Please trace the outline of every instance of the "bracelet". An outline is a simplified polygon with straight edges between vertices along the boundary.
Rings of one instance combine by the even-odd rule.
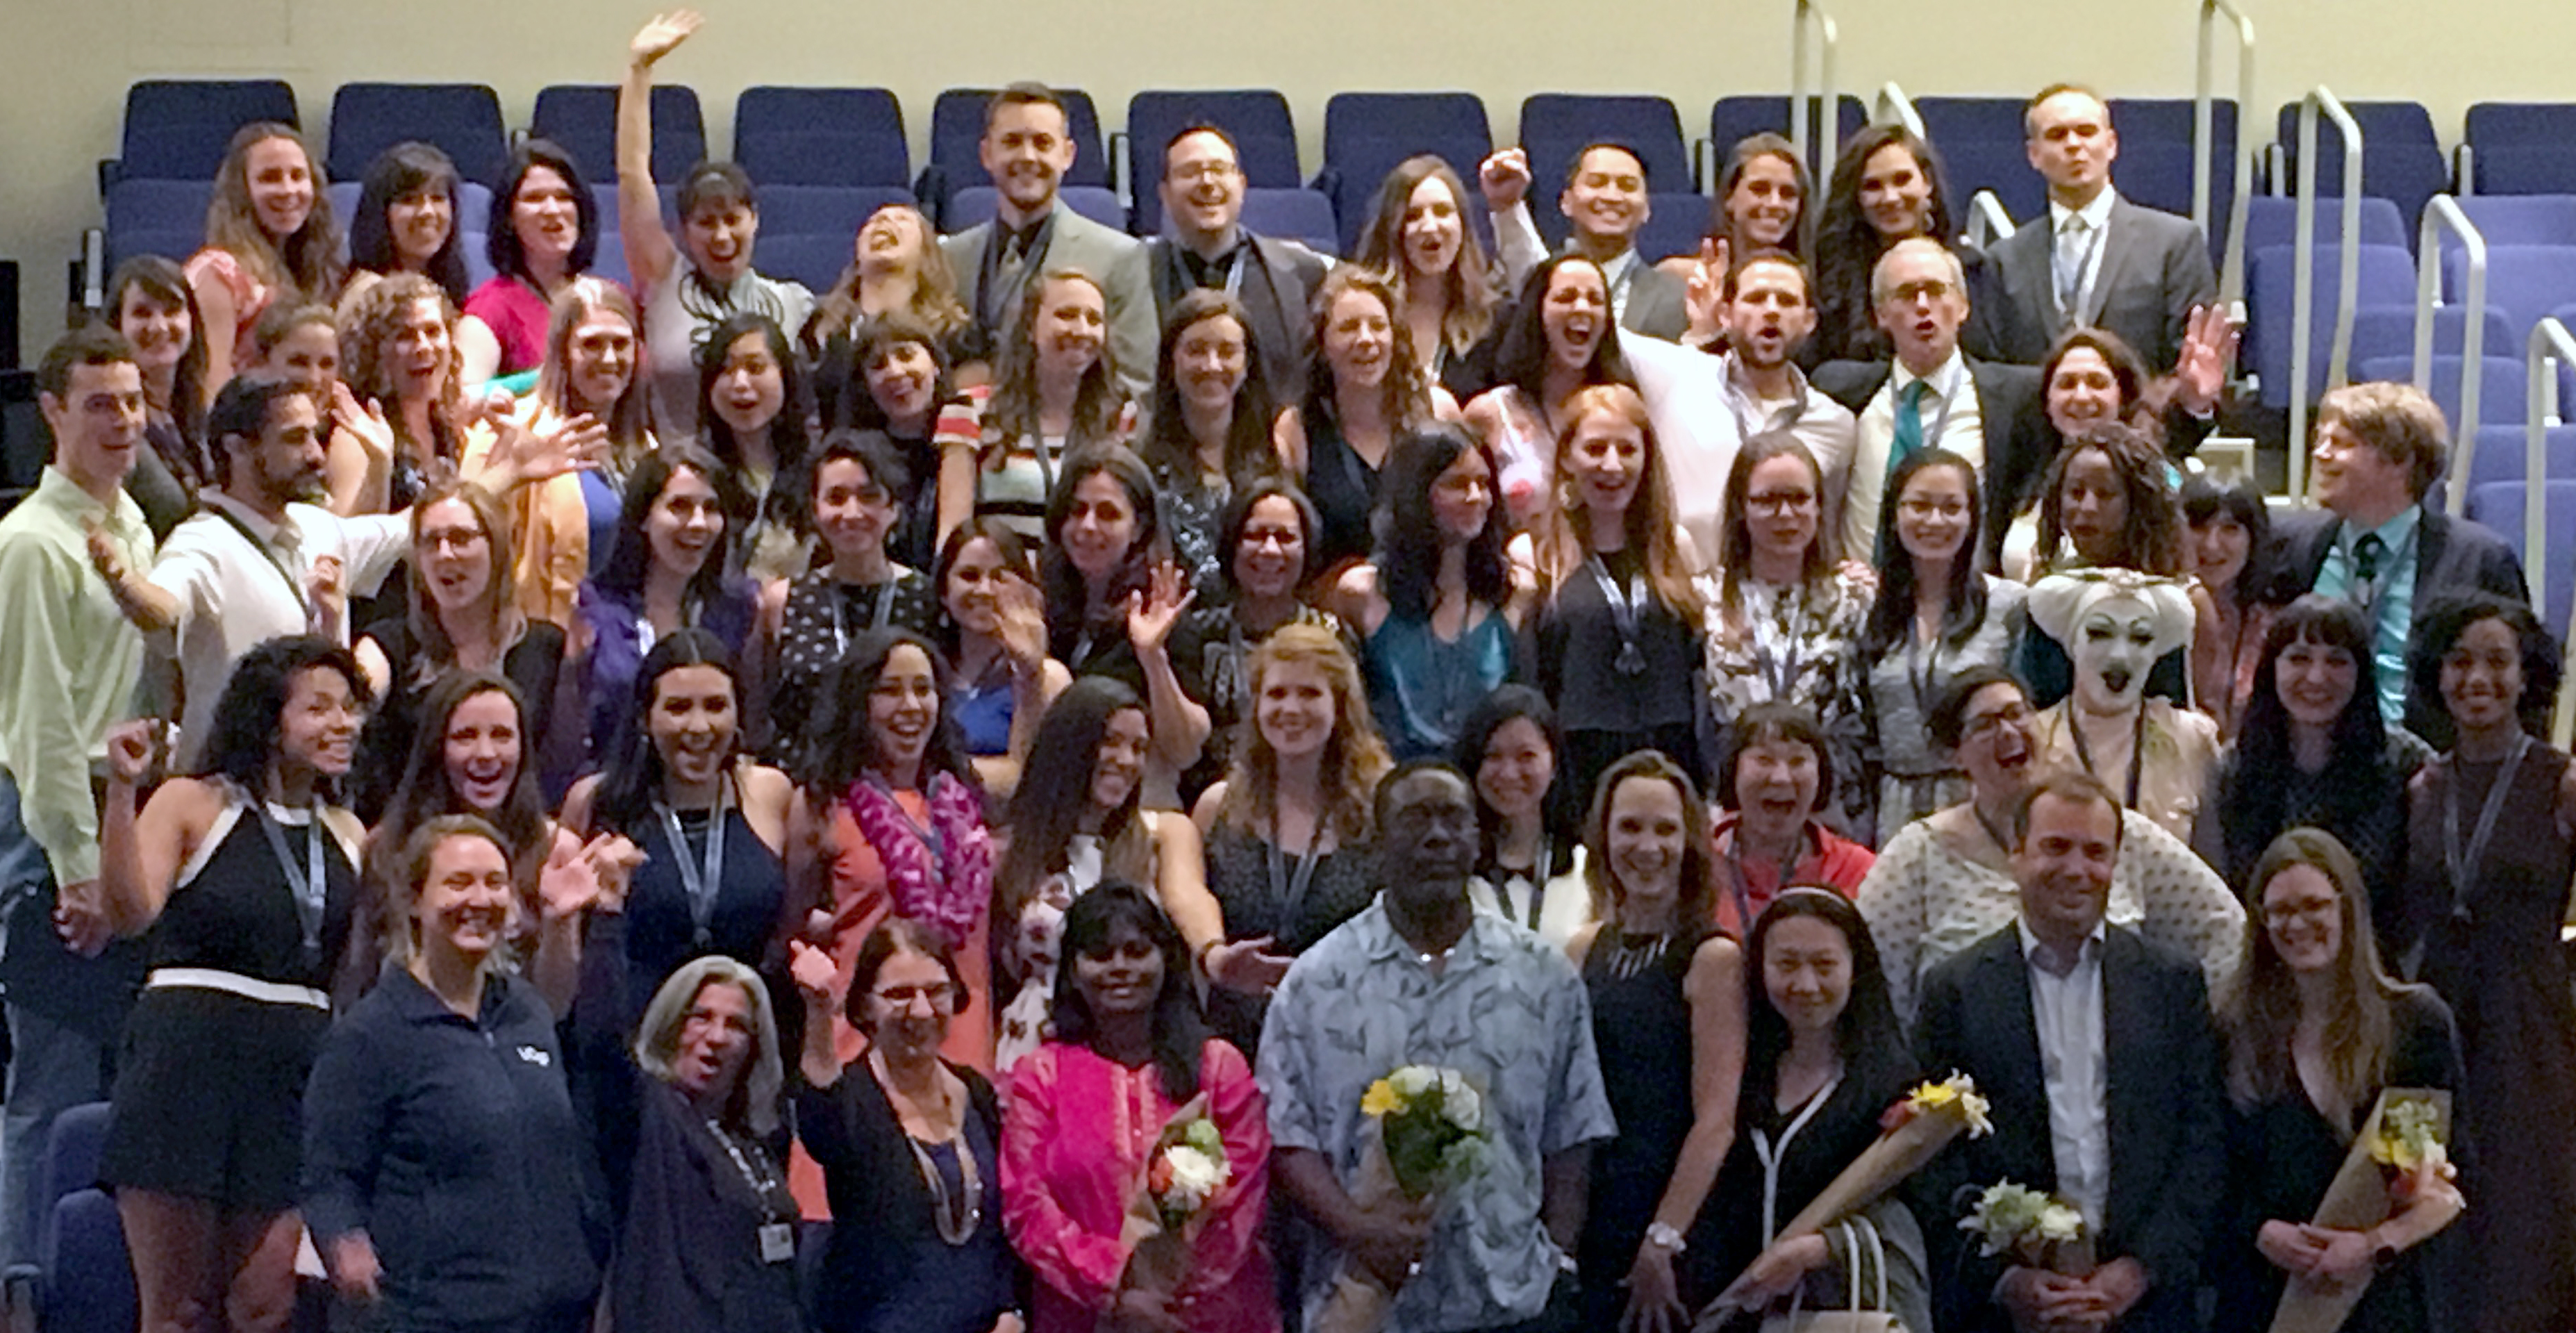
[[[1649,1243],[1673,1255],[1679,1255],[1687,1249],[1687,1242],[1683,1233],[1669,1224],[1659,1220],[1650,1224],[1644,1236]]]

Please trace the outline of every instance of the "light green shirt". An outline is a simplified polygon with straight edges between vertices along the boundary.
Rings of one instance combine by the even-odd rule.
[[[99,872],[99,820],[90,780],[94,762],[103,757],[105,732],[128,713],[144,659],[144,638],[125,619],[87,554],[86,523],[98,522],[121,549],[127,569],[149,570],[156,551],[140,507],[120,490],[112,512],[49,465],[36,490],[0,520],[0,765],[17,783],[24,826],[46,854],[58,886],[95,879]]]

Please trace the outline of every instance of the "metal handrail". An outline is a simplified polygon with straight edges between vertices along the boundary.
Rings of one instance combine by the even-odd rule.
[[[2228,236],[2221,273],[2220,299],[2231,303],[2242,298],[2244,287],[2244,236],[2253,180],[2254,148],[2245,129],[2253,107],[2255,39],[2251,20],[2229,0],[2200,0],[2197,84],[2194,102],[2194,169],[2193,220],[2207,236],[2212,205],[2211,153],[2215,143],[2213,96],[2214,66],[2213,36],[2222,15],[2232,20],[2239,49],[2236,100],[2238,108],[2238,143],[2234,164],[2234,192],[2230,208]]]
[[[1967,223],[1967,237],[1971,244],[1983,248],[2014,235],[2017,227],[1997,194],[1990,189],[1981,189],[1970,199]]]
[[[2542,319],[2531,332],[2526,351],[2527,389],[2525,482],[2529,492],[2525,507],[2523,552],[2531,606],[2544,606],[2547,566],[2545,547],[2548,461],[2547,424],[2558,416],[2558,367],[2552,362],[2576,366],[2576,340],[2565,323],[2553,317]],[[2474,431],[2462,431],[2463,435],[2474,438]]]
[[[1898,124],[1918,138],[1928,140],[1928,135],[1918,111],[1900,85],[1891,80],[1881,85],[1874,99],[1873,112],[1873,124]]]
[[[2434,319],[2440,287],[2440,233],[2447,228],[2458,236],[2466,256],[2467,278],[2462,303],[2468,316],[2462,344],[2462,384],[2453,436],[2458,443],[2451,460],[2451,476],[2444,508],[2453,519],[2463,517],[2471,463],[2479,424],[2483,371],[2483,317],[2486,307],[2487,247],[2482,235],[2452,196],[2442,195],[2431,199],[2421,221],[2412,379],[2416,386],[2429,394],[2433,391]]]
[[[2289,387],[2288,472],[2289,492],[2296,500],[2306,500],[2308,448],[2308,386],[2313,339],[2313,300],[2316,197],[2315,192],[2317,134],[2320,116],[2332,121],[2342,141],[2344,188],[2341,203],[2342,229],[2339,245],[2338,306],[2329,349],[2328,388],[2344,385],[2357,299],[2363,136],[2359,124],[2329,88],[2320,84],[2301,100],[2298,121],[2300,155],[2298,160],[2291,362],[2292,382]]]
[[[1807,164],[1812,178],[1821,181],[1829,175],[1837,144],[1839,122],[1835,68],[1839,39],[1838,24],[1813,0],[1797,0],[1793,21],[1791,93],[1790,98],[1791,140],[1799,160]],[[1809,33],[1812,25],[1817,35],[1817,83],[1814,106],[1822,110],[1811,111],[1808,99]]]

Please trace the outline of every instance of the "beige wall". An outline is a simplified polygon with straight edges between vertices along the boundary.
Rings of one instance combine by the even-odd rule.
[[[1091,89],[1115,129],[1127,95],[1143,87],[1277,86],[1287,92],[1307,138],[1307,170],[1315,169],[1324,99],[1341,89],[1466,87],[1482,93],[1506,136],[1519,98],[1536,90],[1655,91],[1677,99],[1687,130],[1721,92],[1780,91],[1786,84],[1790,21],[1784,0],[1659,3],[1647,0],[1511,0],[1441,4],[1412,0],[1204,0],[1188,7],[1149,0],[926,0],[850,4],[816,0],[708,0],[709,24],[665,69],[705,95],[713,143],[729,144],[731,95],[752,82],[887,85],[904,100],[918,152],[937,90],[1030,76]],[[612,80],[645,5],[575,0],[0,0],[0,253],[25,263],[28,353],[59,329],[62,269],[82,229],[100,222],[94,163],[117,149],[124,86],[138,77],[255,73],[285,76],[300,90],[307,127],[322,129],[332,87],[352,79],[477,80],[497,87],[510,122],[522,124],[541,85]],[[2576,99],[2565,57],[2576,45],[2576,6],[2532,0],[2245,0],[2259,28],[2258,116],[2322,78],[2348,98],[2407,95],[2427,102],[2445,139],[2456,138],[2465,106],[2484,99]],[[1839,80],[1847,89],[1896,78],[1913,93],[2017,93],[2054,78],[2077,78],[2129,95],[2188,95],[2193,88],[2195,8],[2182,0],[1986,0],[1978,5],[1832,0],[1843,35]]]

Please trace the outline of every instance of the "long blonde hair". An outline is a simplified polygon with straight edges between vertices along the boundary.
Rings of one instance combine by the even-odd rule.
[[[328,198],[318,158],[295,128],[277,122],[259,121],[243,125],[232,138],[213,185],[206,221],[207,246],[230,253],[262,286],[281,290],[272,302],[292,292],[289,304],[332,303],[344,277],[341,255],[343,240]],[[294,143],[305,159],[313,193],[312,206],[303,225],[291,236],[273,240],[259,225],[250,192],[247,157],[254,146],[274,139]]]
[[[1462,236],[1457,258],[1443,279],[1447,289],[1443,331],[1447,351],[1463,357],[1481,341],[1493,320],[1500,298],[1487,254],[1468,218],[1468,191],[1457,172],[1436,155],[1422,154],[1408,159],[1393,169],[1381,184],[1368,225],[1362,234],[1354,263],[1381,274],[1401,301],[1406,298],[1410,272],[1403,237],[1411,196],[1425,179],[1439,179],[1454,197]]]
[[[1269,673],[1280,666],[1301,664],[1315,667],[1324,675],[1335,709],[1334,724],[1323,753],[1319,781],[1323,806],[1317,821],[1347,847],[1370,837],[1373,799],[1378,782],[1393,765],[1386,747],[1377,732],[1357,663],[1337,632],[1311,622],[1291,621],[1274,630],[1252,654],[1246,670],[1249,700],[1238,723],[1219,820],[1257,836],[1275,835],[1274,816],[1277,806],[1277,757],[1258,725],[1259,700]]]
[[[1583,387],[1567,400],[1556,447],[1555,495],[1536,535],[1540,570],[1552,601],[1569,580],[1579,576],[1592,552],[1591,512],[1576,492],[1571,442],[1583,423],[1595,414],[1613,416],[1638,430],[1644,443],[1641,477],[1622,518],[1626,549],[1640,553],[1644,575],[1655,598],[1687,623],[1696,626],[1704,608],[1680,549],[1674,504],[1660,444],[1641,396],[1623,383]]]
[[[2341,929],[2341,956],[2333,967],[2326,1013],[2319,1016],[2327,1073],[2347,1112],[2364,1108],[2386,1078],[2395,1042],[2394,1002],[2422,989],[2395,981],[2381,969],[2365,883],[2356,859],[2334,835],[2313,826],[2287,829],[2266,849],[2248,883],[2244,955],[2232,992],[2223,997],[2220,1010],[2228,1041],[2228,1078],[2231,1095],[2245,1107],[2288,1095],[2301,1089],[2294,1044],[2302,1013],[2296,979],[2272,942],[2263,907],[2265,889],[2282,873],[2302,865],[2320,871],[2334,886]]]

